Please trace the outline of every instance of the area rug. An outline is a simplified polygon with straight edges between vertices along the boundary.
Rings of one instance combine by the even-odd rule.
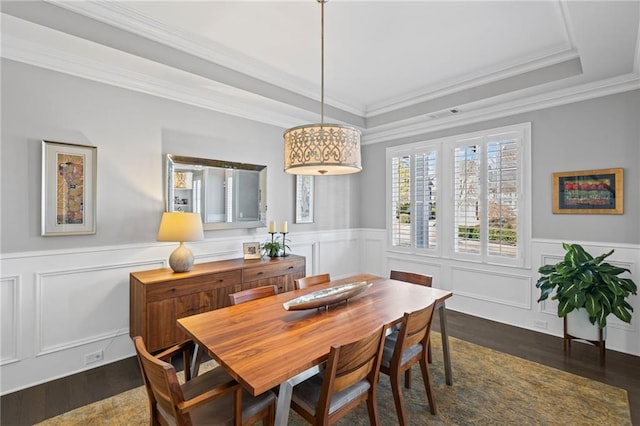
[[[430,366],[438,414],[431,416],[418,365],[412,370],[412,390],[403,389],[410,425],[632,425],[627,394],[625,390],[548,367],[450,337],[453,369],[453,386],[445,385],[440,336],[433,332],[433,362]],[[148,425],[148,401],[144,388],[140,387],[44,421],[39,425]],[[379,385],[378,406],[382,425],[398,425],[388,377],[382,374]],[[362,405],[341,420],[340,425],[369,425],[366,405]],[[289,424],[295,426],[307,424],[291,410]],[[203,365],[203,371],[211,365]]]

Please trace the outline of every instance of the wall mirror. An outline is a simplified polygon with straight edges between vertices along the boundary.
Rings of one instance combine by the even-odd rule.
[[[191,157],[167,154],[166,163],[167,189],[167,211],[200,212],[205,230],[243,228],[254,228],[266,226],[266,186],[267,170],[266,166]]]

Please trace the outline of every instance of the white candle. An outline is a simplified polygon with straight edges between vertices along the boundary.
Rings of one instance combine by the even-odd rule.
[[[269,224],[269,233],[275,233],[276,231],[276,225],[275,221],[270,221]]]
[[[285,222],[282,222],[281,227],[281,233],[286,233],[288,232],[287,221],[283,221]]]

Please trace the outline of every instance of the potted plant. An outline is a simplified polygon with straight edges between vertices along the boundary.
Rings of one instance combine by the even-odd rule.
[[[285,248],[290,250],[290,248],[287,244],[287,240],[285,238],[277,237],[276,238],[266,242],[262,244],[261,248],[264,255],[271,257],[276,257],[280,256],[280,253],[284,251]]]
[[[589,322],[603,329],[606,325],[608,315],[612,313],[622,321],[630,323],[633,308],[626,300],[632,294],[637,294],[637,286],[631,279],[618,277],[625,272],[630,272],[628,269],[614,266],[603,261],[614,252],[614,250],[594,258],[578,244],[571,244],[563,243],[563,247],[566,251],[563,261],[553,265],[547,265],[540,267],[538,271],[541,275],[536,284],[541,291],[538,302],[545,301],[555,289],[555,294],[550,298],[558,301],[558,317],[564,317],[569,313],[577,309],[585,308]]]

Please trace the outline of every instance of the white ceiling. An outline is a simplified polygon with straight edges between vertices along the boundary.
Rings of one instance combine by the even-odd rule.
[[[640,88],[639,1],[390,1],[362,1],[332,0],[325,4],[325,95],[329,117],[373,132],[427,120],[447,120],[451,109],[458,109],[460,116],[528,100],[538,102],[609,88],[612,92]],[[257,115],[268,113],[272,118],[262,120],[286,126],[301,119],[318,121],[320,88],[320,4],[313,0],[281,1],[215,1],[3,2],[3,56],[43,66],[42,52],[65,52],[76,61],[86,61],[95,69],[110,70],[112,76],[90,77],[116,84],[114,74],[137,80],[140,86],[145,79],[147,92],[172,90],[193,98],[202,97],[201,104],[216,109],[226,106],[230,113],[248,114],[242,103],[251,103]],[[81,75],[77,67],[57,64],[58,69]],[[217,96],[225,98],[222,106],[210,99]]]

